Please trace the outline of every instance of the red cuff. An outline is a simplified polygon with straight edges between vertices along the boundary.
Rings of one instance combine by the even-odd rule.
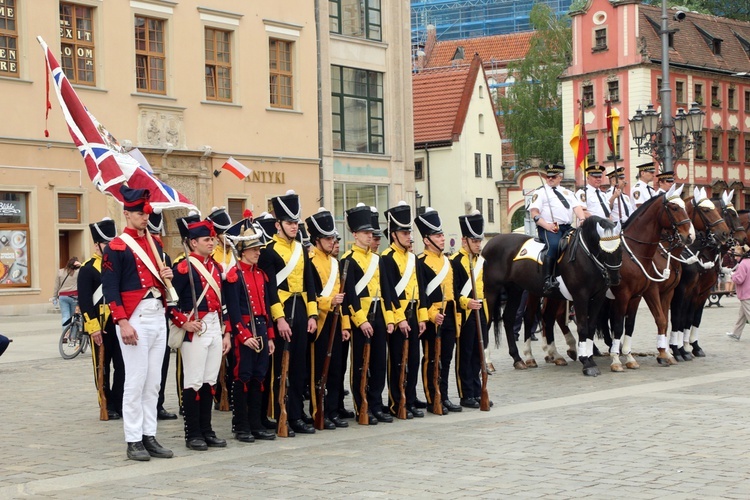
[[[188,316],[183,313],[174,307],[170,312],[170,316],[173,322],[176,326],[181,327],[188,321]]]
[[[274,340],[275,338],[275,331],[272,322],[268,322],[267,325],[267,334],[268,340]]]
[[[116,324],[119,320],[128,319],[128,317],[123,306],[118,306],[115,302],[111,302],[109,305],[113,321]]]
[[[243,344],[249,339],[253,338],[252,332],[249,331],[246,327],[239,323],[236,326],[238,332],[237,336],[241,344]]]

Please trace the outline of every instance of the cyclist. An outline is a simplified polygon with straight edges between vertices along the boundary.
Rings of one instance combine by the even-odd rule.
[[[58,270],[55,283],[54,294],[54,301],[59,304],[62,316],[62,327],[67,326],[75,310],[77,299],[77,280],[79,269],[82,266],[77,257],[71,257],[68,261],[65,267]]]

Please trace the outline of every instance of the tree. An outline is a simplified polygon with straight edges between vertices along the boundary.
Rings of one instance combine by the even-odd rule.
[[[750,2],[746,1],[732,0],[668,0],[668,8],[682,8],[683,10],[694,11],[701,13],[722,17],[744,21],[750,21]],[[643,3],[654,5],[661,5],[661,0],[649,0]]]
[[[563,156],[562,125],[562,107],[559,78],[570,64],[572,49],[572,36],[568,16],[558,18],[548,4],[536,3],[530,13],[530,25],[536,30],[530,41],[530,47],[526,57],[519,61],[509,64],[508,71],[514,82],[508,89],[504,96],[499,95],[498,99],[507,138],[511,140],[512,145],[521,165],[525,164],[530,158],[539,158],[547,163],[561,161]]]

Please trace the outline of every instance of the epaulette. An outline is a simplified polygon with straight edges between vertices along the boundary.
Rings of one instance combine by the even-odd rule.
[[[340,260],[342,261],[347,258],[352,254],[352,250],[350,249],[349,249],[341,256]]]
[[[381,256],[384,256],[393,253],[393,248],[391,248],[390,246],[384,250],[381,254]]]
[[[237,269],[234,265],[227,273],[225,278],[227,282],[232,283],[234,283],[238,281]]]
[[[94,260],[95,262],[95,257],[92,256],[82,264],[82,267],[89,265],[93,265]]]
[[[456,253],[450,256],[449,259],[450,260],[461,259],[461,255],[463,255],[459,252],[456,252]]]
[[[177,271],[181,274],[187,274],[188,270],[188,263],[187,259],[182,259],[177,265]]]
[[[108,245],[110,249],[117,251],[124,251],[127,247],[126,243],[120,238],[116,237]]]

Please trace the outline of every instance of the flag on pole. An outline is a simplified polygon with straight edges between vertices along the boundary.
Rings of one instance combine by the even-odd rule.
[[[112,195],[122,203],[122,196],[119,192],[120,185],[126,182],[129,187],[136,189],[148,189],[150,193],[150,204],[155,208],[167,209],[180,207],[197,210],[189,199],[156,177],[134,158],[127,154],[115,138],[83,105],[49,48],[41,37],[37,37],[45,53],[47,64],[47,70],[52,76],[56,93],[71,136],[83,157],[89,177],[96,188],[103,193]],[[47,108],[51,107],[47,99]]]
[[[618,137],[617,137],[619,129],[619,112],[616,108],[612,108],[610,101],[607,101],[606,119],[607,127],[607,143],[614,158],[618,158],[617,150],[618,146],[617,141]]]
[[[248,168],[241,163],[230,156],[226,162],[222,165],[222,169],[230,172],[236,176],[241,180],[245,179],[248,176],[252,173],[252,170]]]
[[[153,169],[145,157],[138,148],[133,148],[127,153],[139,162],[140,166],[147,170],[149,173],[153,174]]]
[[[585,171],[588,165],[588,156],[589,152],[588,141],[585,129],[585,122],[583,112],[583,108],[581,103],[579,100],[579,105],[581,110],[580,115],[577,119],[569,143],[573,151],[575,158],[575,165]]]

